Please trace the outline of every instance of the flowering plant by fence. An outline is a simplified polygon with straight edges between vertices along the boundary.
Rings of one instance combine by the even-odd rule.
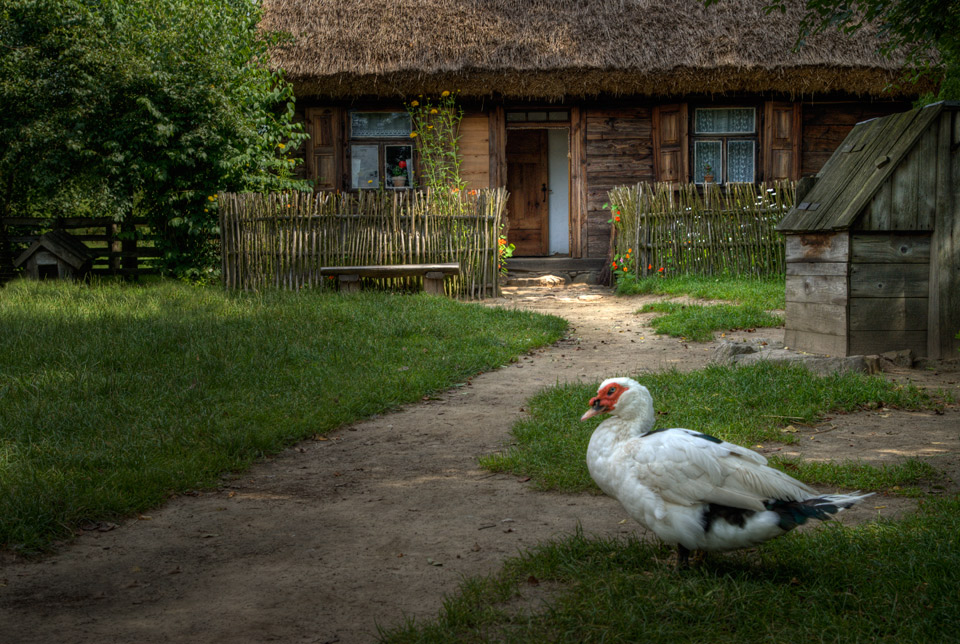
[[[423,191],[407,191],[343,193],[326,192],[316,193],[294,192],[263,194],[219,194],[224,283],[227,289],[260,290],[269,287],[291,289],[325,286],[319,271],[322,266],[375,265],[459,262],[461,274],[446,281],[451,295],[476,298],[498,295],[498,234],[507,196],[505,189],[462,192],[458,215],[435,211],[436,201]],[[419,278],[380,279],[381,286],[392,288],[417,288]]]
[[[783,273],[785,269],[783,237],[774,228],[792,206],[795,198],[795,182],[781,181],[767,185],[729,184],[722,189],[713,183],[701,189],[691,184],[676,190],[669,184],[641,184],[614,188],[609,194],[615,215],[611,221],[615,237],[614,248],[613,275],[651,275],[702,274],[769,275]]]

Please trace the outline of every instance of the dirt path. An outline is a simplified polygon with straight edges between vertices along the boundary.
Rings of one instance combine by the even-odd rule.
[[[443,595],[454,591],[462,577],[493,572],[504,558],[543,539],[572,532],[579,521],[587,533],[612,534],[635,529],[615,502],[601,496],[536,493],[512,476],[490,474],[476,467],[476,456],[502,447],[528,396],[558,381],[595,381],[604,377],[675,367],[686,370],[705,365],[714,344],[685,343],[655,335],[634,312],[647,298],[614,298],[605,290],[587,287],[552,291],[513,290],[502,304],[565,316],[572,324],[570,338],[436,398],[334,432],[324,441],[307,441],[208,492],[174,499],[154,512],[102,533],[94,528],[54,555],[32,563],[8,557],[0,563],[0,641],[11,643],[196,643],[323,642],[349,644],[375,640],[377,624],[395,626],[406,616],[426,618],[437,614]],[[955,474],[960,470],[960,414],[955,406],[942,415],[881,410],[831,419],[832,430],[802,436],[801,450],[812,457],[857,457],[882,462],[917,453]],[[846,514],[848,522],[904,510],[910,502],[882,498],[870,507]],[[949,388],[960,396],[960,374],[905,371],[897,375]],[[783,331],[762,332],[776,339]]]

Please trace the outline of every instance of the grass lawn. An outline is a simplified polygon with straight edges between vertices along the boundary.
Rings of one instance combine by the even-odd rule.
[[[942,404],[911,384],[905,387],[874,376],[851,373],[819,377],[796,365],[762,363],[745,367],[713,366],[686,373],[672,371],[636,376],[637,380],[651,391],[657,416],[656,428],[686,427],[749,447],[768,441],[792,443],[797,440],[795,433],[782,430],[788,424],[810,424],[829,413],[854,410],[875,403],[894,408],[917,409],[936,407]],[[531,477],[538,488],[573,492],[596,489],[584,462],[591,432],[603,418],[579,421],[600,383],[570,383],[547,388],[528,402],[529,416],[517,422],[511,430],[515,443],[506,451],[482,457],[480,461],[485,468]],[[879,489],[913,484],[934,474],[931,469],[911,460],[885,469],[854,463],[832,468],[804,466],[785,461],[774,461],[794,476],[810,482]],[[861,474],[851,479],[853,469]]]
[[[667,278],[656,277],[636,278],[629,276],[619,278],[616,285],[617,295],[651,294],[682,295],[705,299],[727,300],[768,310],[785,308],[785,281],[783,276],[757,278],[751,277],[681,275]]]
[[[580,534],[541,544],[507,563],[497,575],[465,581],[457,593],[447,598],[437,620],[406,624],[382,634],[381,641],[388,644],[466,642],[648,643],[707,642],[714,644],[740,644],[746,642],[956,642],[960,626],[960,552],[956,536],[960,528],[960,496],[928,499],[916,515],[900,522],[885,520],[849,528],[835,524],[805,533],[794,533],[769,542],[759,549],[712,556],[690,570],[678,572],[668,550],[635,539],[589,539]]]
[[[715,331],[750,328],[783,326],[782,316],[770,314],[768,310],[784,308],[785,289],[783,276],[766,278],[736,277],[679,276],[666,278],[655,277],[639,278],[629,275],[618,279],[616,292],[621,295],[646,293],[670,295],[687,295],[698,298],[728,300],[734,304],[704,305],[665,301],[645,304],[638,313],[657,312],[665,314],[654,318],[649,324],[659,333],[695,341],[711,341]]]
[[[95,286],[19,281],[0,289],[0,546],[28,552],[46,549],[85,520],[107,520],[144,510],[181,491],[215,484],[222,473],[237,470],[296,441],[450,387],[470,375],[500,366],[531,348],[558,340],[567,324],[559,318],[459,303],[445,298],[368,293],[346,297],[308,292],[231,295],[220,290],[167,282],[146,286],[105,283]]]

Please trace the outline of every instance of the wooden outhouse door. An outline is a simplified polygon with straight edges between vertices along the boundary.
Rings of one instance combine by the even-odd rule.
[[[508,202],[507,206],[509,219],[508,242],[515,245],[514,256],[546,256],[549,250],[549,224],[548,146],[547,129],[519,129],[508,132],[506,147]]]

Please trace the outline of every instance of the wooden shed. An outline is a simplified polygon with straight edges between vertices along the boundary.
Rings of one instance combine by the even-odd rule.
[[[54,230],[43,235],[16,259],[14,263],[15,267],[23,267],[27,276],[36,279],[64,279],[73,280],[81,278],[88,273],[92,265],[93,257],[86,246],[74,236],[62,230]]]
[[[960,342],[955,336],[960,332],[960,108],[960,103],[943,102],[857,124],[816,176],[808,190],[798,189],[798,202],[777,228],[786,235],[786,346],[800,350],[842,356],[910,349],[918,356],[956,359]]]

